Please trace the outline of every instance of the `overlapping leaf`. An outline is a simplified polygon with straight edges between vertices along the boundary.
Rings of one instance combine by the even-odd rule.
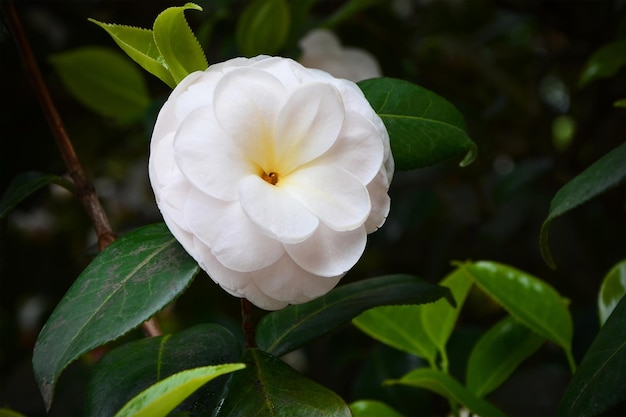
[[[614,266],[604,278],[598,295],[598,314],[599,312],[600,326],[604,324],[621,298],[626,294],[626,258]]]
[[[350,408],[353,417],[403,417],[403,415],[399,413],[395,410],[386,404],[379,401],[371,400],[360,400],[350,404]]]
[[[17,175],[10,183],[0,202],[0,218],[7,216],[9,212],[23,200],[31,194],[43,187],[49,184],[57,184],[67,189],[72,192],[74,191],[74,186],[72,182],[56,175],[42,173],[40,172],[28,171]]]

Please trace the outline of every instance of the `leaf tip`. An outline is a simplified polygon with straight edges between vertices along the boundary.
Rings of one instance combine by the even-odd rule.
[[[460,167],[465,167],[473,163],[475,159],[476,159],[478,154],[478,149],[477,147],[474,143],[467,152],[464,158],[459,164]]]

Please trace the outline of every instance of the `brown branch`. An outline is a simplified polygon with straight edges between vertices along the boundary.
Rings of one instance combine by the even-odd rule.
[[[254,321],[252,316],[253,306],[247,299],[241,298],[242,329],[244,334],[245,348],[255,348],[256,346]]]
[[[5,2],[8,20],[17,42],[22,61],[50,127],[70,176],[74,183],[77,197],[85,209],[90,220],[96,230],[99,250],[103,250],[114,241],[116,237],[112,230],[107,216],[99,200],[93,185],[88,179],[82,167],[62,121],[43,78],[12,1]],[[141,326],[143,330],[148,336],[156,336],[161,334],[158,324],[155,319],[151,318]]]

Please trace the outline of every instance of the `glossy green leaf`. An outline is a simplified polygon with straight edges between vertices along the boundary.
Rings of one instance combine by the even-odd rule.
[[[368,279],[335,288],[324,296],[304,304],[289,306],[281,310],[267,314],[258,324],[256,336],[257,345],[262,349],[276,356],[281,356],[345,324],[367,309],[383,305],[428,303],[446,297],[453,303],[449,289],[429,283],[416,277],[405,275],[391,275]]]
[[[410,372],[398,380],[392,380],[386,381],[386,384],[398,384],[427,389],[436,393],[456,403],[463,405],[473,413],[482,417],[505,417],[504,413],[488,402],[474,395],[449,374],[434,369],[420,368]]]
[[[201,324],[176,334],[147,338],[127,343],[108,352],[95,366],[87,389],[86,415],[96,417],[112,416],[134,397],[152,385],[178,372],[199,367],[236,362],[240,357],[242,350],[239,342],[227,328],[215,324]],[[177,410],[198,414],[208,415],[217,405],[225,380],[221,379],[206,385],[182,404]]]
[[[237,23],[235,38],[239,51],[245,56],[250,57],[262,54],[270,55],[279,51],[284,45],[289,33],[290,23],[291,18],[289,7],[286,0],[253,0],[243,11]]]
[[[476,146],[469,136],[463,116],[453,105],[441,97],[428,90],[406,81],[390,78],[375,78],[359,82],[359,86],[374,109],[383,121],[389,133],[392,151],[396,165],[396,169],[403,170],[426,167],[465,153],[463,165],[469,164],[476,157]]]
[[[347,417],[351,416],[348,406],[338,395],[324,387],[304,377],[279,359],[267,353],[257,349],[247,349],[244,353],[242,360],[246,365],[246,369],[236,373],[231,376],[221,396],[222,401],[212,416],[217,417],[251,416],[262,417],[316,417],[320,416]]]
[[[564,349],[572,370],[576,367],[571,352],[571,343],[573,332],[573,322],[565,301],[556,290],[541,280],[527,273],[506,265],[488,261],[482,261],[474,263],[468,263],[464,266],[473,277],[479,287],[495,300],[517,320],[538,334],[552,341]]]
[[[33,365],[35,376],[47,408],[51,404],[56,381],[63,369],[81,355],[126,333],[154,315],[185,290],[199,269],[196,263],[177,242],[164,224],[155,224],[138,229],[120,238],[98,255],[76,280],[55,309],[39,335],[33,352]]]
[[[203,51],[198,41],[191,30],[184,16],[184,11],[189,9],[201,11],[201,7],[193,3],[188,3],[180,7],[171,7],[160,13],[155,20],[153,28],[154,39],[160,53],[174,80],[177,84],[189,74],[195,71],[203,71],[209,66]]]
[[[507,317],[499,322],[483,335],[474,347],[468,360],[466,379],[467,388],[478,397],[483,397],[502,384],[524,360],[536,351],[544,343],[545,339],[511,317]]]
[[[353,417],[403,417],[403,415],[399,413],[395,410],[386,404],[379,401],[371,400],[360,400],[353,403],[349,405]]]
[[[119,123],[126,123],[140,120],[150,104],[150,98],[142,72],[122,54],[109,48],[91,46],[51,55],[50,60],[69,92],[84,105],[93,111],[106,117],[112,117]]]
[[[89,20],[104,29],[127,55],[143,68],[166,83],[169,87],[174,88],[176,84],[161,55],[155,42],[152,30],[124,25],[104,23],[90,18]]]
[[[14,177],[0,201],[0,219],[8,215],[20,202],[33,193],[43,187],[49,184],[56,184],[65,188],[72,193],[74,192],[74,187],[73,183],[59,176],[39,172],[29,171],[21,173]]]
[[[124,406],[114,417],[165,417],[171,411],[200,387],[215,378],[219,376],[246,368],[244,364],[225,364],[204,367],[187,370],[174,374],[152,386],[139,394]]]
[[[555,268],[555,264],[549,249],[548,238],[550,223],[556,218],[595,197],[624,180],[626,176],[626,142],[625,142],[598,160],[562,187],[553,198],[550,205],[548,216],[541,227],[540,238],[540,247],[543,258],[550,267]]]
[[[621,401],[626,401],[626,337],[626,297],[623,297],[614,310],[596,337],[582,360],[578,370],[566,390],[557,411],[557,416],[591,416],[599,414]]]
[[[622,39],[605,45],[596,51],[588,60],[579,79],[578,86],[583,87],[593,81],[602,78],[608,78],[616,74],[620,68],[626,65],[626,40]]]
[[[600,323],[601,327],[604,324],[621,298],[626,294],[626,258],[613,267],[605,277],[603,280],[598,296],[598,308]]]

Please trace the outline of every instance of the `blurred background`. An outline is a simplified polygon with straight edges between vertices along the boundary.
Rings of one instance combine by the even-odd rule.
[[[626,97],[626,71],[580,86],[578,81],[589,57],[603,45],[626,37],[626,1],[434,0],[381,0],[334,23],[333,29],[344,45],[366,49],[378,59],[384,75],[409,80],[444,96],[464,114],[470,134],[480,151],[474,164],[460,169],[460,158],[426,169],[397,173],[391,186],[392,210],[384,227],[370,237],[365,255],[342,283],[389,273],[411,273],[436,283],[451,271],[451,261],[488,259],[508,264],[543,279],[568,298],[575,325],[573,348],[579,362],[598,330],[597,297],[600,282],[611,267],[626,256],[626,189],[623,183],[553,222],[549,241],[558,269],[550,270],[539,255],[538,235],[553,196],[560,187],[626,139],[626,109],[614,107],[613,102]],[[149,140],[156,114],[171,90],[157,78],[143,72],[151,102],[144,114],[129,121],[100,116],[75,99],[51,64],[53,55],[86,46],[117,47],[107,34],[86,18],[149,28],[160,11],[185,2],[164,1],[44,0],[14,2],[46,81],[82,163],[94,183],[117,235],[161,220],[146,176]],[[9,407],[30,416],[46,414],[32,373],[31,354],[38,332],[56,304],[97,252],[96,237],[79,202],[58,186],[48,186],[25,199],[0,225],[0,407]],[[340,394],[347,402],[365,398],[382,399],[409,416],[445,415],[448,402],[425,391],[399,387],[380,387],[383,379],[399,377],[419,365],[419,359],[377,343],[348,325],[291,356],[290,361],[302,372]],[[65,175],[66,171],[22,64],[3,15],[0,39],[0,195],[16,175],[26,170]],[[488,398],[512,416],[552,415],[571,376],[563,351],[548,342]],[[225,294],[202,272],[189,289],[159,317],[164,331],[170,332],[208,321],[224,322],[236,330],[239,322],[239,301]],[[205,11],[187,11],[186,16],[212,64],[239,55],[234,42],[235,27],[245,2],[232,0],[196,0]],[[478,337],[505,314],[483,294],[475,290],[469,297],[448,347],[452,372],[462,381],[467,356]],[[137,331],[77,361],[62,374],[50,416],[82,416],[84,389],[91,367],[104,350],[142,334]],[[297,40],[341,9],[342,1],[318,1],[291,31],[287,47],[279,54],[298,58]],[[605,414],[626,415],[623,404]]]

